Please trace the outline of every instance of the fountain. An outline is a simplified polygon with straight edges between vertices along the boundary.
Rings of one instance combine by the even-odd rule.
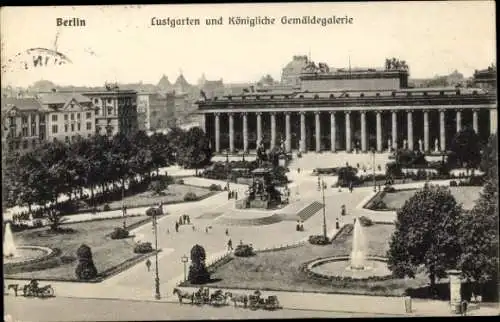
[[[6,222],[4,228],[3,252],[4,264],[4,269],[7,274],[12,267],[20,267],[24,264],[42,261],[56,254],[52,249],[45,247],[36,246],[16,245],[12,231],[11,224],[10,222]]]
[[[333,277],[350,278],[360,280],[375,277],[383,277],[391,275],[386,263],[386,259],[384,258],[368,255],[365,232],[360,220],[356,218],[353,225],[352,248],[350,256],[347,255],[330,257],[318,259],[307,264],[307,269],[316,275],[324,278]]]
[[[4,239],[3,244],[3,256],[9,258],[16,257],[18,256],[17,251],[16,245],[15,245],[11,228],[10,223],[7,223],[5,229]]]
[[[350,268],[354,270],[365,270],[365,248],[366,246],[364,233],[360,221],[357,217],[354,222],[353,235],[353,245],[351,254],[350,258],[351,262]]]

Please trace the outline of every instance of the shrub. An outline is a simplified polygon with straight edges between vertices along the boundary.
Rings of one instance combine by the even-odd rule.
[[[152,252],[153,250],[152,244],[149,242],[145,242],[141,243],[137,243],[134,247],[134,253],[140,254],[144,254]]]
[[[186,201],[196,201],[198,198],[196,194],[192,192],[187,192],[184,196],[183,200]]]
[[[221,185],[213,184],[212,183],[209,187],[209,190],[212,191],[222,191],[222,189]]]
[[[183,183],[184,185],[184,180],[182,179],[178,179],[176,182],[176,184],[182,185]]]
[[[388,209],[387,205],[386,204],[383,200],[376,200],[372,205],[370,209],[377,210],[384,210]]]
[[[329,239],[322,235],[313,235],[309,236],[309,243],[315,245],[326,245],[330,243]]]
[[[155,192],[156,194],[160,194],[162,191],[168,188],[167,184],[162,180],[156,180],[152,182],[151,182],[148,187],[148,190]]]
[[[371,226],[373,225],[373,221],[369,218],[365,216],[362,216],[358,218],[362,226],[367,227],[367,226]],[[382,202],[383,204],[383,201]]]
[[[103,208],[103,211],[110,211],[111,209],[110,205],[109,204],[105,204]]]
[[[386,164],[386,176],[388,177],[392,177],[397,178],[401,176],[402,176],[402,168],[400,164],[395,162],[390,162]]]
[[[35,228],[39,228],[43,226],[43,221],[40,219],[37,219],[33,220],[33,225]]]
[[[450,187],[454,187],[458,186],[458,185],[457,181],[453,180],[451,180],[450,183]]]
[[[78,264],[75,270],[75,273],[78,279],[83,280],[90,280],[97,277],[97,270],[93,262],[91,248],[83,243],[77,250]]]
[[[121,239],[129,237],[129,231],[123,228],[119,227],[118,227],[114,229],[114,231],[110,234],[111,239]]]
[[[234,255],[240,257],[249,257],[255,255],[254,251],[252,246],[247,244],[241,244],[237,246],[234,252]]]
[[[199,245],[194,245],[191,250],[190,254],[191,260],[191,264],[189,268],[188,280],[193,284],[200,284],[208,282],[210,279],[210,274],[207,269],[205,263],[206,255],[205,251],[203,247]]]

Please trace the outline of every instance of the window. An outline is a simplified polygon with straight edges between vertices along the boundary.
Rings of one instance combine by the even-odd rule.
[[[69,137],[67,136],[65,136],[65,142],[68,143],[69,143]]]
[[[91,122],[87,122],[86,125],[86,130],[91,130],[92,128],[92,123]]]
[[[91,113],[92,112],[86,112],[86,119],[91,119],[91,115],[92,117]]]
[[[68,119],[68,114],[64,114],[64,120],[67,121]]]
[[[80,131],[81,129],[81,123],[77,123],[77,131]]]
[[[99,103],[99,99],[97,98],[95,98],[94,101],[95,104],[98,104]]]
[[[27,127],[23,127],[22,130],[22,136],[27,137],[28,135],[28,129]]]
[[[96,115],[99,115],[100,113],[100,108],[97,108],[95,112]]]
[[[57,142],[57,138],[53,138],[53,142]]]
[[[54,134],[58,133],[58,126],[57,125],[53,125],[52,128],[52,133]]]
[[[36,135],[36,124],[32,123],[31,128],[31,135],[34,136]]]
[[[40,123],[44,123],[45,121],[45,115],[39,115],[39,121]]]
[[[32,142],[32,147],[35,148],[36,148],[37,144],[37,143],[36,139],[33,139]]]
[[[112,115],[113,113],[113,107],[108,107],[107,113],[109,114],[107,115]]]
[[[101,127],[100,126],[96,126],[96,133],[100,133],[101,129]]]
[[[88,138],[92,137],[91,136],[90,132],[88,135]]]
[[[28,122],[28,116],[22,116],[22,124],[27,124]]]
[[[23,142],[23,149],[27,149],[28,147],[28,142],[29,141],[25,140]]]
[[[109,98],[107,101],[108,104],[111,104],[112,102],[111,98],[110,100]]]
[[[71,132],[74,132],[75,131],[75,127],[74,124],[71,124]]]
[[[53,122],[57,122],[58,120],[58,115],[54,114],[53,116],[52,114],[52,120]]]
[[[71,119],[72,121],[76,118],[74,118],[74,113],[71,113]]]
[[[16,141],[15,146],[16,150],[19,150],[20,146],[20,142],[18,141]]]
[[[75,136],[71,136],[71,140],[73,143],[76,139],[76,137]]]
[[[65,131],[66,132],[68,132],[68,124],[66,124],[64,125]]]

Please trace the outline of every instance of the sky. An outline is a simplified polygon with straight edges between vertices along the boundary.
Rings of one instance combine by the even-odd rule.
[[[172,83],[181,72],[190,83],[196,83],[202,74],[209,80],[223,79],[224,83],[254,82],[267,73],[279,80],[283,67],[296,55],[308,55],[316,62],[324,62],[336,68],[353,67],[382,67],[386,57],[395,57],[406,61],[410,68],[410,78],[427,78],[451,73],[456,69],[468,77],[477,69],[483,69],[496,61],[495,3],[491,1],[453,1],[449,2],[418,2],[404,3],[394,2],[259,4],[113,6],[47,7],[3,7],[0,12],[2,65],[9,59],[25,59],[32,62],[32,58],[25,50],[32,48],[56,49],[73,62],[63,65],[23,69],[13,63],[2,75],[2,85],[26,86],[44,78],[60,85],[102,86],[105,81],[157,83],[164,73]],[[293,25],[280,23],[283,16],[290,17],[317,16],[322,17],[352,17],[352,24],[310,25]],[[152,26],[150,21],[154,18],[199,18],[201,24],[197,26]],[[274,25],[229,25],[229,17],[267,17],[276,19]],[[85,19],[86,27],[56,26],[57,18],[74,18]],[[204,19],[223,17],[224,25],[207,26]]]

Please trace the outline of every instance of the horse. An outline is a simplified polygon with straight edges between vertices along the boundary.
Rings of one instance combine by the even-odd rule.
[[[247,307],[249,298],[248,295],[244,294],[232,294],[231,292],[227,292],[226,295],[226,296],[230,298],[230,299],[234,304],[235,307],[237,307],[237,303],[240,302],[242,303],[245,308]]]
[[[177,295],[180,303],[182,304],[182,299],[186,299],[191,300],[191,304],[193,303],[194,299],[194,294],[189,292],[184,291],[178,288],[174,288],[173,291],[173,295]]]
[[[13,289],[16,297],[17,295],[18,297],[19,284],[9,284],[7,287],[7,291],[10,291],[8,290]]]

